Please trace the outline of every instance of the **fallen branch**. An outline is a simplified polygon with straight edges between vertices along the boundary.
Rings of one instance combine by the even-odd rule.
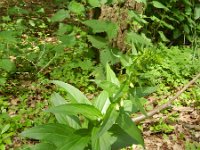
[[[143,114],[137,117],[133,118],[132,117],[132,121],[136,123],[136,124],[140,122],[149,117],[151,117],[157,113],[158,113],[163,110],[169,107],[170,107],[171,103],[181,95],[187,88],[191,85],[199,78],[200,78],[200,73],[195,77],[187,84],[179,91],[177,92],[175,96],[171,98],[168,102],[160,106],[159,106],[152,110],[148,112],[147,111],[147,116],[143,115]]]

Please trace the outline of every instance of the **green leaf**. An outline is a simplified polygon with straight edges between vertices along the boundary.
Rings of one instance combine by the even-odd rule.
[[[70,18],[70,16],[67,10],[62,9],[58,10],[51,18],[52,23],[53,22],[57,22],[58,20],[58,22],[62,21],[66,18]]]
[[[103,135],[96,139],[96,137],[95,139],[97,132],[98,134],[99,128],[93,128],[91,137],[92,145],[92,149],[95,150],[111,150],[111,141],[112,137],[111,137],[110,133],[107,132],[103,134]]]
[[[80,3],[73,1],[69,3],[68,8],[70,11],[74,13],[79,15],[84,14],[85,10],[84,6]]]
[[[108,92],[109,96],[111,96],[112,98],[113,94],[115,94],[119,89],[119,87],[115,84],[109,81],[103,81],[99,83],[98,82],[98,86],[102,88],[104,90]]]
[[[200,5],[196,5],[194,11],[194,19],[196,20],[200,18]]]
[[[8,72],[14,72],[16,70],[16,66],[15,66],[14,62],[13,62],[9,59],[0,59],[0,68]]]
[[[10,126],[10,124],[7,124],[4,126],[3,127],[1,130],[0,136],[1,135],[2,135],[9,130]]]
[[[93,33],[97,33],[106,32],[108,36],[109,40],[110,40],[116,37],[117,36],[118,28],[117,24],[114,23],[109,21],[97,20],[89,20],[82,22],[89,27],[92,28],[93,32]]]
[[[0,85],[4,85],[6,83],[7,79],[2,77],[0,77]]]
[[[144,141],[140,131],[133,121],[131,120],[130,116],[128,116],[122,109],[120,113],[120,114],[117,120],[118,125],[125,131],[123,132],[125,132],[137,142],[136,144],[142,144],[140,145],[144,146]]]
[[[127,32],[126,38],[126,42],[127,40],[128,44],[137,44],[141,45],[150,46],[151,44],[151,42],[145,38],[143,36],[133,32],[129,32],[128,34]]]
[[[169,39],[164,35],[163,31],[158,31],[159,34],[163,42],[169,42]]]
[[[153,1],[152,3],[154,7],[161,9],[163,9],[167,11],[170,10],[168,8],[161,3],[157,1]]]
[[[65,105],[61,105],[54,107],[53,107],[47,110],[47,112],[58,113],[60,114],[73,115],[81,114],[87,118],[91,120],[97,120],[102,119],[102,115],[100,111],[96,108],[93,106],[85,104],[63,104]]]
[[[98,138],[107,132],[112,126],[116,121],[119,115],[119,111],[117,109],[117,105],[119,104],[111,104],[108,109],[103,119],[103,123],[99,129],[99,130],[94,138]]]
[[[107,48],[105,49],[100,51],[100,60],[101,64],[104,64],[102,65],[106,67],[106,65],[107,63],[112,64],[114,64],[118,62],[120,60],[114,55],[113,50],[114,49]]]
[[[83,93],[76,88],[69,84],[63,82],[61,81],[55,80],[51,82],[65,89],[71,97],[73,100],[74,101],[78,103],[88,104],[92,104],[91,103],[86,97]]]
[[[62,146],[58,147],[58,149],[56,150],[84,150],[85,148],[88,144],[90,140],[90,137],[88,136],[84,136],[73,134],[75,135],[70,136],[64,143]]]
[[[67,35],[63,34],[65,35],[59,36],[59,39],[63,44],[64,45],[67,47],[73,47],[76,43],[76,39],[74,35]]]
[[[65,140],[74,132],[74,129],[66,125],[60,124],[45,124],[47,125],[42,125],[26,130],[20,134],[24,137],[26,137],[34,139],[46,141],[55,144],[57,146],[62,145]]]
[[[93,7],[100,7],[101,5],[99,0],[87,0],[89,4]]]
[[[108,63],[107,62],[106,69],[106,80],[112,82],[113,83],[119,87],[120,87],[120,83],[118,79],[113,71],[110,67]]]
[[[128,112],[130,114],[138,112],[138,108],[135,106],[131,100],[124,100],[123,103],[124,111]]]
[[[66,33],[67,32],[68,33],[72,31],[73,31],[73,26],[67,24],[61,23],[59,23],[59,27],[56,34],[59,36],[60,36]]]
[[[78,129],[79,129],[81,125],[80,126],[80,122],[78,118],[79,117],[72,116],[61,114],[55,114],[57,121],[62,124],[66,124],[73,128]],[[53,106],[58,106],[64,104],[66,104],[67,103],[65,99],[57,93],[53,93],[50,100]]]
[[[121,128],[116,124],[114,125],[113,125],[111,129],[109,131],[112,137],[112,139],[110,140],[112,143],[112,149],[114,150],[123,149],[125,147],[131,146],[131,145],[139,143],[137,141],[130,136]]]
[[[12,44],[17,42],[16,33],[17,32],[11,31],[0,31],[0,43],[2,41],[6,43]]]
[[[101,93],[97,98],[94,103],[94,106],[100,110],[102,114],[105,114],[110,104],[109,96],[108,92],[104,91],[101,92]]]
[[[146,116],[147,116],[146,109],[145,111],[144,107],[141,102],[142,98],[132,97],[131,99],[132,101],[140,111],[140,112]]]
[[[157,87],[134,87],[136,88],[131,88],[130,91],[131,94],[132,92],[133,97],[138,97],[138,98],[147,96],[152,93],[156,91],[157,89]]]
[[[106,39],[98,36],[94,36],[88,35],[87,37],[90,43],[91,41],[92,45],[93,47],[94,45],[94,47],[99,49],[103,49],[109,46],[108,45],[108,44]]]
[[[35,145],[30,147],[30,150],[55,150],[56,148],[56,146],[52,144],[48,143],[39,143],[41,144],[37,144]]]

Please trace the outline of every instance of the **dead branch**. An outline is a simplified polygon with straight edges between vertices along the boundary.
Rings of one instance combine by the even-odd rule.
[[[149,117],[151,117],[157,113],[158,113],[163,110],[169,107],[170,107],[171,103],[176,99],[190,86],[199,78],[200,78],[200,73],[195,77],[187,84],[180,90],[177,92],[175,96],[171,98],[168,102],[160,106],[159,106],[152,110],[148,112],[147,111],[147,116],[143,115],[143,114],[134,118],[132,118],[132,121],[136,123],[136,124],[140,122]]]

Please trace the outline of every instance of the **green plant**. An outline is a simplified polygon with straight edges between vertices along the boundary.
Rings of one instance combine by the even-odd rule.
[[[169,133],[173,132],[174,128],[174,126],[170,125],[167,124],[162,121],[162,119],[161,119],[158,124],[151,126],[150,129],[152,132],[157,133],[161,132],[164,133]]]
[[[158,1],[150,0],[152,1],[148,1],[147,6],[145,11],[147,24],[146,25],[147,28],[144,28],[145,33],[150,36],[151,36],[154,41],[160,41],[172,44],[186,44],[189,42],[188,41],[196,45],[197,44],[196,42],[200,33],[199,27],[200,9],[200,5],[199,5],[197,0],[183,0],[179,1],[175,0],[166,1],[162,0],[156,0]]]
[[[70,99],[69,101],[64,100],[58,93],[54,93],[51,98],[53,106],[46,111],[51,112],[55,115],[58,123],[42,125],[40,126],[34,127],[23,132],[22,131],[22,136],[40,140],[42,143],[34,146],[33,148],[43,149],[47,149],[50,147],[53,149],[87,149],[87,148],[96,150],[99,149],[117,149],[121,148],[126,147],[133,144],[140,144],[144,146],[143,139],[139,130],[136,125],[132,121],[129,115],[130,114],[135,111],[131,105],[133,105],[131,99],[134,99],[132,89],[128,92],[130,100],[124,100],[123,97],[127,95],[123,93],[128,89],[127,82],[120,84],[114,73],[107,64],[106,71],[107,73],[106,78],[108,79],[99,83],[104,90],[100,94],[93,102],[89,101],[79,90],[72,86],[66,83],[59,81],[53,81],[53,83],[58,85],[64,88],[67,92]]]

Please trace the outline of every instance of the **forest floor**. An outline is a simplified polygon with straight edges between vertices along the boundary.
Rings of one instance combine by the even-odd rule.
[[[142,129],[146,148],[148,150],[199,150],[200,148],[200,110],[191,106],[192,107],[184,106],[175,106],[175,105],[170,108],[155,115],[151,118],[147,119],[139,124],[139,127]],[[42,111],[48,107],[48,101],[49,95],[45,98],[43,93],[50,94],[49,88],[53,87],[45,86],[41,89],[40,89],[32,83],[27,81],[25,81],[17,88],[23,91],[23,90],[28,89],[30,94],[27,98],[26,105],[22,107],[32,108],[35,112],[25,114],[20,116],[21,108],[16,109],[16,106],[20,106],[20,97],[14,97],[13,95],[9,95],[9,105],[8,112],[10,116],[19,116],[21,117],[19,122],[16,123],[20,124],[24,124],[24,126],[28,126],[27,123],[31,120],[36,122],[34,124],[41,124],[41,121],[38,123],[36,119],[46,118],[39,115]],[[8,146],[7,144],[7,149],[19,149],[25,144],[32,144],[37,143],[37,141],[27,140],[26,141],[19,136],[20,130],[18,130],[16,135],[12,139],[12,144]],[[134,145],[129,149],[138,150],[142,150],[141,146]],[[155,99],[154,97],[150,97],[148,99]],[[42,103],[40,108],[37,106]],[[178,98],[175,103],[179,101]]]

